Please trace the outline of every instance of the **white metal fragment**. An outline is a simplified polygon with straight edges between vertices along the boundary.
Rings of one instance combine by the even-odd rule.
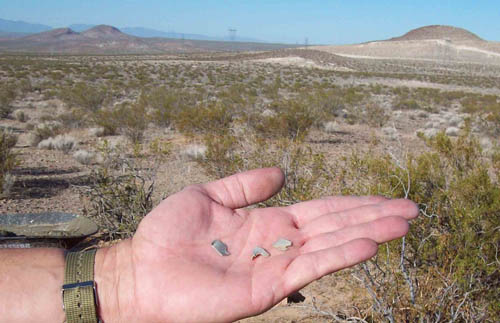
[[[292,242],[289,240],[282,238],[281,238],[277,240],[273,245],[274,248],[280,250],[285,251],[290,247],[292,246]]]
[[[252,260],[259,256],[268,257],[270,256],[269,252],[264,249],[261,247],[255,247],[253,250],[252,256]]]
[[[227,245],[221,241],[217,239],[218,240],[214,240],[211,244],[212,246],[217,252],[220,256],[229,256],[230,254],[228,251]]]

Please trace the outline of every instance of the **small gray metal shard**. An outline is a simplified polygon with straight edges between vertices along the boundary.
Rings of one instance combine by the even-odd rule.
[[[280,250],[285,251],[290,247],[292,246],[292,242],[289,240],[282,238],[281,238],[277,240],[273,245],[274,248]]]
[[[211,244],[212,246],[217,252],[220,256],[229,256],[230,254],[228,251],[227,245],[221,241],[219,240],[214,240]]]
[[[261,247],[255,247],[253,250],[252,256],[252,260],[259,256],[268,257],[270,256],[269,252],[268,252],[264,249]]]

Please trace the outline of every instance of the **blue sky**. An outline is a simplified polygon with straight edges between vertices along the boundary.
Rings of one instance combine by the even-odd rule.
[[[130,27],[139,26],[168,31],[203,34],[213,36],[225,36],[229,27],[237,29],[237,35],[271,41],[295,43],[303,43],[307,36],[309,43],[334,44],[356,43],[399,36],[412,29],[426,25],[439,24],[458,26],[469,30],[488,40],[500,41],[500,0],[481,0],[475,1],[453,0],[423,0],[419,1],[395,0],[368,1],[364,0],[324,1],[316,0],[290,1],[234,0],[196,0],[190,1],[146,0],[0,0],[0,18],[46,24],[55,27],[61,27],[76,23],[93,24],[107,24],[119,27]]]

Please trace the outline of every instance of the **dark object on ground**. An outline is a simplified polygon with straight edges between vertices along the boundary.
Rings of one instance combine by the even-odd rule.
[[[95,223],[89,219],[74,214],[55,212],[49,212],[45,213],[7,214],[0,215],[0,248],[21,248],[44,247],[62,247],[67,248],[76,244],[84,238],[97,232],[97,227]]]
[[[296,292],[287,297],[287,304],[298,303],[304,302],[305,300],[305,296],[303,296],[300,292]]]

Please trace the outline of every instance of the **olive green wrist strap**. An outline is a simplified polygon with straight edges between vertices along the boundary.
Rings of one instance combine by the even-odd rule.
[[[66,323],[98,323],[97,312],[97,297],[94,279],[94,264],[96,249],[84,252],[71,252],[67,254],[66,261],[64,283],[62,289],[64,309],[66,314]]]

